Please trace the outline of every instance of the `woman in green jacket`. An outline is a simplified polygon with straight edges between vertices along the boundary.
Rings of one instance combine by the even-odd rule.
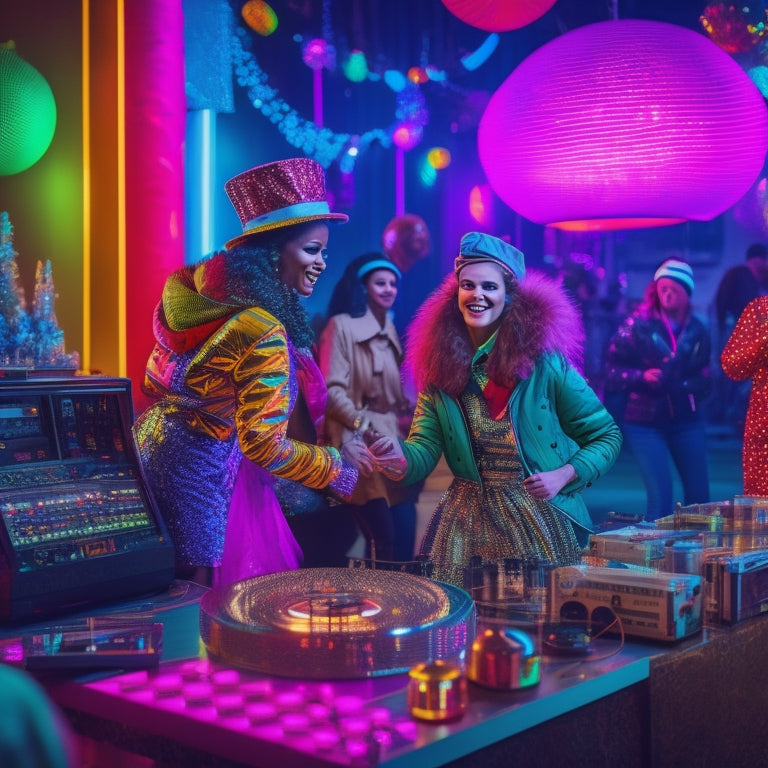
[[[583,336],[577,311],[557,284],[539,275],[526,276],[522,252],[503,241],[479,232],[463,236],[454,271],[421,307],[407,334],[407,362],[420,392],[409,437],[398,445],[382,437],[372,448],[384,473],[409,484],[427,477],[443,454],[455,478],[431,517],[419,550],[434,562],[436,579],[463,584],[463,570],[474,556],[490,561],[509,557],[541,558],[560,566],[576,562],[593,526],[580,491],[611,468],[619,453],[623,437],[617,425],[575,367],[580,360]]]

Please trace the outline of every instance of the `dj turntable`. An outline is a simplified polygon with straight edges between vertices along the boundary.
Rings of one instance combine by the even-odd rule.
[[[283,677],[343,679],[374,677],[405,672],[418,662],[440,659],[459,663],[474,635],[475,609],[471,597],[460,588],[403,572],[344,568],[310,568],[263,576],[238,582],[224,589],[207,591],[201,602],[201,636],[210,654],[234,665]]]

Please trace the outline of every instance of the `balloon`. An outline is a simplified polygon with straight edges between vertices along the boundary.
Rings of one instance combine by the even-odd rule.
[[[404,272],[429,253],[431,246],[430,234],[426,224],[422,218],[414,214],[405,214],[391,220],[387,225],[382,236],[382,243],[383,249],[388,258]]]

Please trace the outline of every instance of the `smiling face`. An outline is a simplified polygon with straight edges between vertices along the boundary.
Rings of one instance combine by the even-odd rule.
[[[503,268],[492,262],[469,263],[461,269],[458,275],[458,305],[474,345],[478,347],[490,338],[499,326],[506,304],[506,291]]]
[[[320,222],[300,228],[295,236],[285,242],[280,250],[280,256],[278,266],[278,278],[290,288],[295,290],[300,296],[309,297],[313,292],[315,283],[326,267],[327,244],[329,232],[327,224]]]
[[[391,270],[382,268],[373,270],[372,272],[365,276],[365,286],[368,304],[374,313],[384,313],[392,308],[398,292],[398,281],[397,277]]]

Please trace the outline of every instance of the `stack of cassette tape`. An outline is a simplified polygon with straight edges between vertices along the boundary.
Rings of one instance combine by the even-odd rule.
[[[608,566],[613,562],[634,566],[651,571],[666,571],[667,549],[676,543],[697,538],[696,530],[682,530],[672,531],[649,526],[642,527],[633,525],[610,531],[592,534],[589,541],[589,550],[586,562],[598,566]]]
[[[768,497],[737,495],[729,508],[722,531],[708,531],[702,533],[702,572],[704,584],[704,608],[705,620],[709,625],[732,624],[768,611]]]
[[[631,569],[662,574],[691,574],[701,577],[704,623],[709,626],[734,623],[768,611],[768,497],[736,495],[729,500],[684,506],[678,504],[673,514],[650,524],[632,526],[591,535],[584,561],[594,566],[623,565]]]

